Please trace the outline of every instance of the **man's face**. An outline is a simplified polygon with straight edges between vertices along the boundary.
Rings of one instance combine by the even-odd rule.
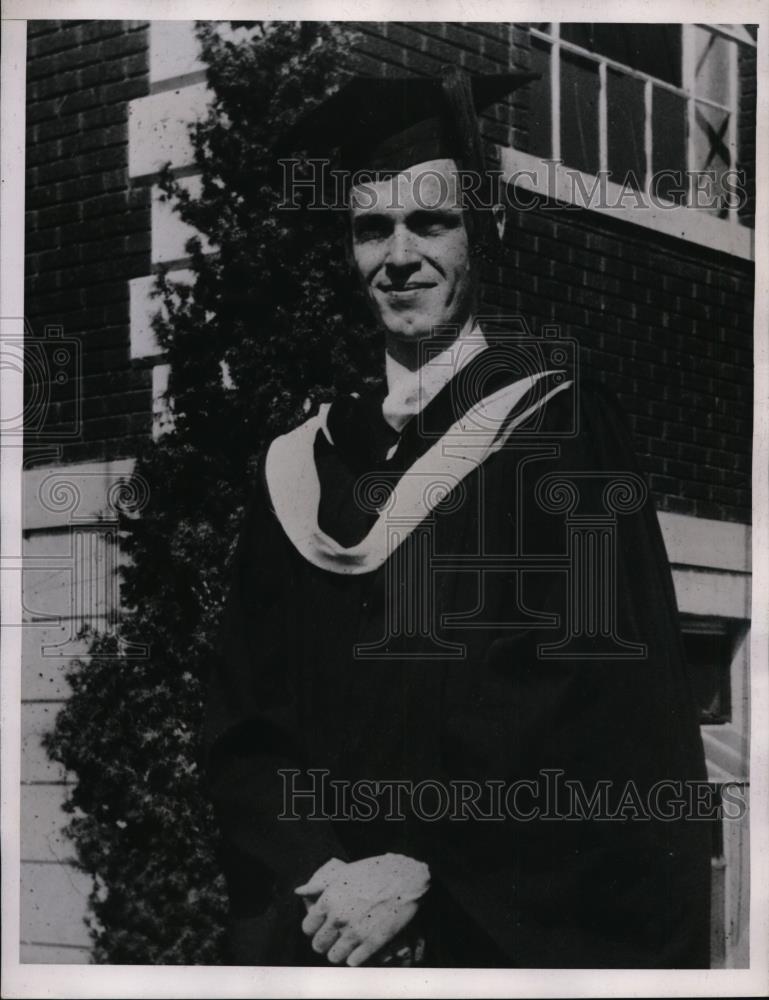
[[[456,163],[452,160],[439,159],[421,163],[390,179],[353,188],[351,196],[352,252],[355,265],[375,314],[388,335],[400,340],[416,341],[430,336],[436,326],[463,325],[472,312],[474,287],[469,241],[459,194]]]

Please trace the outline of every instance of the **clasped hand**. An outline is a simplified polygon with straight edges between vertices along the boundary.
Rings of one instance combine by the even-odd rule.
[[[361,965],[391,942],[413,918],[419,908],[419,901],[429,887],[430,875],[428,865],[405,856],[390,853],[349,863],[334,858],[318,869],[309,881],[294,891],[304,899],[307,911],[302,924],[303,933],[312,938],[312,949],[335,964],[345,961],[350,966]]]

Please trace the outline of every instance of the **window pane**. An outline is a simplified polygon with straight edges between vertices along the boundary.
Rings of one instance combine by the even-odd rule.
[[[591,23],[561,23],[560,28],[560,36],[564,39],[591,51],[595,51],[594,44],[594,31],[595,25]]]
[[[686,181],[685,173],[687,164],[686,149],[686,100],[680,96],[658,87],[654,87],[652,95],[652,169],[654,174],[671,170],[679,173],[678,177],[660,179],[655,185],[656,194],[674,201],[684,201]]]
[[[597,23],[565,24],[561,24],[561,37],[599,54],[677,86],[681,86],[682,45],[680,24],[615,24]]]
[[[645,114],[644,107],[644,81],[613,70],[607,70],[607,122],[608,166],[611,175],[610,179],[621,184],[626,182],[636,187],[643,187],[645,172],[644,129]]]
[[[724,191],[722,187],[723,174],[730,167],[729,132],[729,113],[698,102],[695,106],[695,118],[693,140],[693,170],[705,171],[713,175],[709,182],[702,180],[700,189],[702,192],[700,206],[717,215],[729,214],[724,205]],[[717,203],[710,206],[703,203],[709,200],[706,196],[709,189]]]
[[[551,49],[550,44],[531,37],[532,71],[542,74],[540,79],[533,81],[528,88],[530,113],[529,118],[529,134],[530,152],[536,156],[547,158],[552,155],[552,140],[551,87],[550,71]]]
[[[694,631],[687,631],[684,625],[683,637],[685,653],[689,666],[700,711],[700,720],[704,723],[724,723],[730,721],[731,715],[730,680],[730,665],[733,647],[733,641],[728,632]]]
[[[728,143],[729,113],[698,102],[695,105],[694,152],[694,168],[722,170],[730,165],[730,154]]]
[[[561,61],[561,157],[566,165],[595,175],[599,171],[598,115],[599,85],[598,64],[564,52]]]
[[[729,69],[730,49],[735,43],[694,25],[695,94],[725,105],[730,105],[730,73]]]

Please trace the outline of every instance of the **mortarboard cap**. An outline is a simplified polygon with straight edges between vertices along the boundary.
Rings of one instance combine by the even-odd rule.
[[[518,71],[489,75],[471,75],[456,67],[446,67],[440,76],[387,78],[353,77],[329,98],[300,118],[281,139],[276,148],[279,158],[304,148],[312,157],[330,157],[337,152],[339,169],[354,173],[358,171],[402,171],[417,163],[440,158],[454,159],[462,169],[484,170],[483,152],[476,114],[540,75]]]

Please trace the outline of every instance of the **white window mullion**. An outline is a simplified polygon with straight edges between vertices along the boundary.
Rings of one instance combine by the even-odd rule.
[[[651,184],[653,169],[653,135],[652,126],[653,104],[653,88],[651,80],[647,79],[644,85],[644,161],[645,165],[644,190],[648,192],[651,190]]]
[[[729,95],[728,103],[730,108],[728,130],[729,169],[734,171],[737,167],[739,100],[739,85],[738,46],[736,42],[730,40],[729,45],[730,54],[729,59]],[[729,209],[729,220],[736,223],[738,219],[736,206],[732,203]]]
[[[561,56],[560,33],[560,24],[556,22],[552,24],[551,73],[551,113],[552,135],[551,140],[552,158],[560,161],[561,155],[560,114],[561,98],[561,81],[560,64]]]
[[[598,116],[599,148],[599,171],[608,171],[608,146],[607,83],[607,64],[602,59],[599,63],[599,101]]]
[[[693,96],[695,89],[695,48],[694,29],[692,25],[684,24],[682,28],[682,86],[686,95],[687,109],[686,170],[691,173],[695,168],[695,149],[694,145],[695,127],[695,102]]]
[[[745,25],[736,24],[728,25],[722,24],[702,23],[698,26],[705,28],[713,33],[745,45],[755,48],[756,42],[751,35]]]

